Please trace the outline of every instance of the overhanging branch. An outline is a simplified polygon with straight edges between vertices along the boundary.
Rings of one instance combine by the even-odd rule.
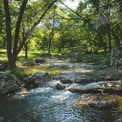
[[[40,17],[37,21],[38,22],[35,22],[31,28],[25,35],[25,36],[22,41],[17,51],[17,56],[23,47],[25,43],[29,36],[30,37],[31,36],[33,31],[41,21],[50,8],[52,7],[54,3],[58,1],[59,0],[55,0],[51,2],[48,6]]]

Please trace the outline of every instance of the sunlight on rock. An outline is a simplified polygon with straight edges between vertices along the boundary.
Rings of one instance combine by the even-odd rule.
[[[122,96],[117,96],[117,98],[119,102],[119,109],[122,110]]]
[[[80,106],[78,105],[83,106],[85,105],[85,106],[92,102],[96,99],[96,96],[94,96],[90,94],[85,94],[83,95],[79,98],[80,99],[76,101],[75,105],[76,105]]]

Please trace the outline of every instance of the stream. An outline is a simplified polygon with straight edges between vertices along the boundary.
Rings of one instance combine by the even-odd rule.
[[[99,110],[90,108],[87,106],[80,106],[76,104],[76,100],[77,102],[79,100],[81,96],[80,94],[72,93],[68,91],[63,90],[61,91],[55,89],[55,85],[57,81],[51,81],[43,87],[41,88],[37,88],[32,90],[26,91],[28,90],[24,90],[14,96],[14,98],[5,98],[3,97],[0,101],[0,122],[112,122],[113,120],[111,110]]]
[[[0,100],[0,122],[114,122],[114,118],[112,114],[112,109],[106,109],[102,110],[96,109],[91,108],[86,105],[79,105],[78,106],[77,101],[79,101],[81,97],[85,96],[81,94],[76,93],[72,93],[66,90],[58,90],[55,88],[56,84],[60,81],[56,80],[52,80],[43,86],[43,87],[30,90],[23,89],[22,91],[17,93],[12,97],[1,97]]]

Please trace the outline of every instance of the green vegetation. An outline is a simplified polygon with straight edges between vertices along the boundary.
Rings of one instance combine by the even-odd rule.
[[[97,117],[99,121],[104,120],[108,121],[108,115],[113,116],[110,109],[110,113],[107,109],[96,110],[95,108],[90,109],[90,102],[96,100],[98,107],[102,103],[103,105],[109,103],[109,101],[104,102],[104,100],[115,99],[120,101],[120,111],[115,111],[116,119],[122,118],[122,97],[120,93],[122,89],[121,83],[122,79],[122,0],[1,0],[0,3],[0,71],[1,75],[0,88],[0,97],[7,93],[8,97],[0,101],[0,122],[5,121],[44,121],[74,121],[76,118],[76,121],[95,121],[93,116]],[[75,10],[66,5],[65,1],[80,1]],[[51,82],[42,88],[36,89],[37,87],[41,87],[50,80],[50,76],[61,80]],[[88,111],[84,108],[75,105],[75,100],[79,100],[77,104],[81,105],[87,103]],[[78,95],[69,92],[76,92],[80,93],[81,97]],[[29,88],[34,88],[34,89],[28,92]],[[17,91],[20,90],[15,94],[10,94]],[[11,81],[11,76],[15,77]],[[68,110],[64,105],[68,106]],[[22,82],[23,87],[20,87]],[[63,92],[58,91],[60,90],[64,90]],[[48,119],[51,117],[52,120]],[[9,74],[14,74],[9,76]],[[91,115],[89,116],[90,111]],[[17,80],[15,76],[17,76]]]
[[[35,73],[36,72],[47,72],[51,75],[57,75],[64,71],[65,69],[65,71],[69,71],[78,70],[72,67],[67,66],[63,66],[49,65],[27,66],[22,66],[22,64],[23,62],[34,61],[32,60],[38,57],[40,57],[45,59],[50,55],[44,51],[29,51],[28,54],[28,58],[27,60],[24,56],[24,51],[21,51],[21,52],[18,57],[17,62],[17,66],[19,66],[15,69],[11,70],[4,70],[7,72],[11,74],[13,74],[17,76],[17,77],[23,81],[23,78],[27,76],[29,76]],[[82,62],[84,61],[86,63],[92,63],[96,65],[97,64],[104,63],[108,63],[110,60],[110,55],[109,53],[105,53],[93,54],[95,53],[89,54],[83,54],[85,53],[81,54],[80,52],[78,53],[76,53],[78,54],[73,56],[73,55],[73,53],[69,53],[61,54],[63,55],[56,53],[58,54],[54,53],[53,55],[53,52],[51,57],[53,57],[55,61],[56,59],[57,61],[57,57],[60,57],[61,61],[66,61],[72,60],[72,58],[73,57],[74,58],[78,61]],[[1,50],[0,52],[3,54],[0,54],[0,61],[2,61],[2,59],[6,59],[6,52],[5,50]],[[86,72],[82,73],[82,75],[95,76],[97,76],[93,73],[95,72]],[[70,54],[72,55],[72,57],[71,58]],[[64,59],[65,56],[65,60]]]
[[[17,66],[21,65],[22,62],[36,58],[36,57],[56,55],[58,56],[64,54],[71,53],[70,59],[74,59],[74,56],[78,60],[85,60],[84,58],[91,60],[94,62],[101,63],[98,61],[106,60],[106,63],[110,62],[109,55],[110,57],[110,51],[114,48],[120,48],[122,44],[122,38],[121,34],[122,28],[120,17],[121,19],[121,2],[113,0],[105,2],[103,0],[94,2],[89,0],[85,1],[80,1],[76,9],[74,10],[66,5],[63,0],[43,1],[45,0],[32,1],[34,0],[26,1],[28,0],[20,1],[14,1],[16,0],[8,1],[1,2],[0,9],[0,45],[1,51],[0,53],[1,57],[1,61],[7,61],[7,69],[13,69]],[[74,53],[78,53],[78,56],[72,55]],[[113,15],[119,15],[114,17],[116,19],[113,19]],[[3,54],[6,53],[6,56]],[[6,51],[2,50],[5,49]]]
[[[105,60],[106,60],[106,64],[108,60],[109,63],[110,61],[110,53],[102,53],[96,54],[93,53],[89,54],[80,54],[76,57],[77,59],[82,61],[84,59],[90,59],[88,60],[92,59],[91,60],[90,62],[94,62],[99,63]]]

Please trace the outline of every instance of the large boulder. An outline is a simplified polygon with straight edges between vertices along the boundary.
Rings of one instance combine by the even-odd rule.
[[[114,93],[119,94],[120,93],[121,95],[122,91],[122,80],[117,80],[119,81],[103,81],[91,83],[84,85],[78,84],[74,84],[70,85],[67,89],[72,92],[87,93],[111,93],[116,94]]]
[[[34,88],[43,86],[46,82],[51,80],[51,78],[49,74],[47,73],[37,72],[35,73],[31,76],[25,78],[25,87],[28,88]]]
[[[20,82],[16,76],[11,74],[8,74],[4,72],[0,72],[0,95],[2,95],[12,93],[20,89],[22,84]]]

